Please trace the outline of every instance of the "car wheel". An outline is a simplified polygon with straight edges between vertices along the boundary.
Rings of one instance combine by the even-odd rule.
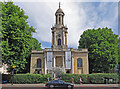
[[[51,86],[48,85],[45,87],[49,88]]]
[[[54,86],[55,85],[50,85],[50,88],[53,88]]]
[[[68,84],[68,88],[71,88],[73,86],[69,85]]]

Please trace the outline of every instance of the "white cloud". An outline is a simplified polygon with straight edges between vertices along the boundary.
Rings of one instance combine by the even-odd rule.
[[[53,24],[54,26],[55,20],[55,13],[58,8],[58,2],[61,1],[61,7],[63,10],[65,14],[64,20],[65,18],[65,24],[67,25],[68,29],[68,46],[71,47],[77,48],[79,39],[80,39],[80,36],[83,32],[84,31],[90,28],[106,27],[107,26],[112,28],[116,28],[116,20],[118,16],[117,15],[117,6],[114,5],[114,4],[102,3],[102,2],[97,6],[93,5],[93,3],[85,3],[67,2],[62,1],[64,0],[60,0],[57,2],[20,2],[14,2],[21,7],[25,10],[25,13],[29,16],[29,20],[28,20],[30,25],[34,26],[36,29],[37,33],[36,33],[32,35],[40,41],[50,42],[52,42],[51,39],[52,38],[51,33],[51,28]],[[72,1],[74,0],[69,0]]]

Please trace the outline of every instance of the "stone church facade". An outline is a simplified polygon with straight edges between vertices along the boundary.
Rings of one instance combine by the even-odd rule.
[[[40,50],[32,50],[31,55],[31,56],[30,73],[33,74],[45,74],[50,73],[50,70],[51,72],[53,68],[58,67],[62,68],[64,69],[64,73],[81,74],[89,74],[88,57],[88,49],[78,49],[68,48],[67,43],[67,37],[68,31],[67,33],[68,28],[65,26],[64,25],[64,15],[65,15],[61,8],[60,9],[60,5],[59,8],[56,12],[55,14],[56,20],[56,24],[51,28],[52,32],[52,44],[51,48],[47,48]]]

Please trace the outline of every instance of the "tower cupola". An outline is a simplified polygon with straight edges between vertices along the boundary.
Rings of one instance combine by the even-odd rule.
[[[52,32],[52,48],[55,49],[59,49],[64,50],[62,49],[67,49],[67,29],[69,29],[65,26],[64,25],[64,15],[65,15],[60,6],[60,2],[59,5],[59,7],[56,12],[55,14],[56,20],[55,26],[54,26],[51,28]]]
[[[64,13],[60,7],[60,3],[59,2],[59,7],[55,14],[56,18],[56,24],[59,25],[64,25],[64,22],[63,24],[64,21],[63,22],[64,19]]]

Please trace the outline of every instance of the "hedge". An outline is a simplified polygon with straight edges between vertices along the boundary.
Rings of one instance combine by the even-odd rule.
[[[29,84],[42,83],[46,83],[47,81],[48,76],[51,81],[52,79],[52,77],[48,74],[43,75],[37,74],[15,74],[13,79],[12,79],[12,75],[9,80],[7,80],[10,84],[12,81],[13,80],[13,83],[18,84]],[[5,76],[4,74],[3,76]],[[3,80],[5,80],[4,78]]]
[[[106,83],[106,79],[107,79],[109,84],[114,84],[118,83],[119,76],[115,73],[99,73],[97,74],[89,74],[89,79],[90,83],[96,84],[101,83],[102,84]],[[113,81],[110,81],[111,80]]]
[[[118,83],[118,75],[115,73],[98,73],[96,74],[62,74],[61,77],[63,81],[67,82],[72,83],[72,78],[74,78],[74,82],[75,84],[79,84],[80,83],[79,79],[81,76],[83,83],[84,84],[90,84],[88,83],[95,84],[105,84],[106,82],[106,78],[108,81],[107,83],[111,84],[115,84]],[[43,75],[37,74],[15,74],[13,80],[13,83],[18,84],[29,84],[42,83],[46,83],[47,81],[48,76],[51,81],[52,79],[52,77],[48,74]],[[10,83],[12,82],[12,76],[8,75],[3,75],[2,78],[3,81],[8,80],[9,84]],[[110,81],[111,80],[113,81]]]
[[[74,78],[74,83],[76,84],[80,83],[79,78],[81,77],[84,84],[89,84],[87,83],[96,84],[105,84],[106,83],[106,79],[109,81],[107,83],[111,84],[115,84],[118,83],[118,75],[115,73],[100,73],[98,74],[62,74],[61,78],[62,76],[62,81],[63,79],[66,83],[67,82],[71,83],[72,82],[72,78]],[[110,81],[111,80],[113,81]]]
[[[83,83],[87,83],[87,81],[88,75],[82,74],[62,74],[61,76],[62,80],[64,80],[66,82],[72,83],[72,78],[74,78],[74,83],[76,84],[80,83],[79,80],[80,76],[82,78],[83,82]]]

